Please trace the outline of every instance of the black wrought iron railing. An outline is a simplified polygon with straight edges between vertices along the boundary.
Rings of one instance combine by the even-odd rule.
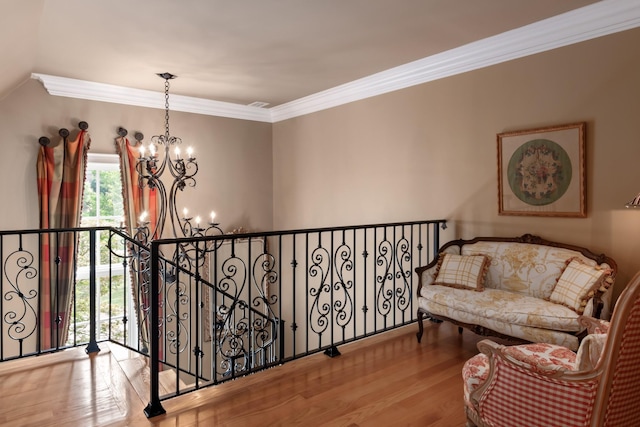
[[[57,230],[35,230],[0,232],[1,283],[0,314],[3,323],[0,338],[0,362],[86,344],[88,352],[98,351],[100,341],[111,341],[151,357],[149,403],[144,412],[150,417],[164,412],[161,401],[318,352],[337,357],[341,345],[416,321],[414,268],[432,261],[440,244],[440,230],[446,226],[444,220],[226,235],[188,239],[165,239],[153,241],[147,248],[117,229],[103,227]]]
[[[414,268],[432,261],[440,244],[440,229],[446,225],[444,220],[229,235],[191,239],[166,239],[151,243],[151,294],[160,296],[161,303],[151,307],[150,336],[159,336],[159,340],[150,342],[151,378],[150,402],[145,411],[148,417],[163,413],[162,400],[241,376],[314,353],[323,352],[329,356],[340,355],[338,347],[346,343],[408,324],[416,320]],[[187,262],[175,262],[176,257],[162,257],[183,251],[187,244],[194,256]]]
[[[0,317],[2,327],[0,337],[0,361],[4,361],[61,350],[72,347],[86,345],[88,352],[97,351],[99,341],[113,340],[137,350],[137,332],[135,307],[133,303],[130,282],[127,278],[127,266],[110,252],[108,243],[115,230],[106,227],[95,227],[53,230],[0,231]]]

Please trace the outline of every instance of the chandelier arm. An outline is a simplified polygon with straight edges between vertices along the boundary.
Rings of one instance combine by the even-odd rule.
[[[198,172],[199,168],[198,163],[194,160],[193,160],[188,161],[185,165],[185,178],[189,179],[194,182],[192,186],[195,187],[195,176]]]
[[[158,192],[159,204],[158,202],[159,208],[157,212],[157,217],[156,221],[155,226],[151,234],[153,239],[162,238],[162,236],[166,220],[167,211],[166,210],[166,202],[167,195],[165,186],[161,179],[157,176],[155,176],[156,191]]]
[[[151,144],[160,145],[158,146],[164,147],[165,154],[162,158],[158,165],[158,159],[157,155],[152,157],[155,169],[154,168],[153,174],[159,177],[163,175],[166,168],[167,164],[170,159],[168,153],[169,148],[166,142],[164,135],[159,136],[153,136],[151,139]]]
[[[180,181],[175,179],[174,180],[171,186],[168,201],[169,210],[170,216],[170,220],[174,237],[184,237],[189,236],[192,228],[190,221],[191,218],[184,218],[184,224],[180,219],[177,206],[177,192],[180,186]],[[180,231],[179,234],[176,227],[176,222]]]
[[[178,179],[185,180],[192,178],[196,175],[199,169],[195,158],[191,158],[186,160],[183,159],[169,160],[169,169],[174,179]],[[168,149],[167,154],[168,156]]]
[[[182,180],[186,175],[186,168],[182,159],[177,159],[179,160],[169,161],[169,166],[168,168],[174,180]]]
[[[144,188],[146,184],[145,183],[145,175],[144,173],[146,169],[145,165],[143,165],[143,162],[139,159],[136,164],[135,167],[136,171],[138,175],[138,184],[140,188]]]

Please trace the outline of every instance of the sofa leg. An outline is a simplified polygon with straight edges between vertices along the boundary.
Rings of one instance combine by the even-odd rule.
[[[418,343],[420,343],[423,335],[424,329],[423,323],[424,315],[424,314],[419,308],[417,312],[418,331],[416,334]]]
[[[462,327],[458,327],[458,331],[460,335],[461,334],[463,333],[463,329]]]

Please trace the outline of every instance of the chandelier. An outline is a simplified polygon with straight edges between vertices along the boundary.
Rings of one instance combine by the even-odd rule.
[[[135,239],[146,246],[150,241],[165,237],[186,238],[209,236],[224,233],[215,221],[216,215],[212,210],[206,224],[199,216],[191,217],[187,208],[178,211],[177,197],[187,186],[196,187],[195,175],[198,171],[198,165],[192,147],[187,147],[185,156],[181,151],[182,139],[170,134],[169,119],[169,81],[178,76],[168,73],[156,74],[165,80],[165,134],[153,136],[146,146],[141,143],[136,168],[138,175],[138,183],[141,188],[147,187],[156,191],[158,203],[153,223],[149,221],[149,212],[143,211],[135,228]],[[173,259],[180,265],[191,267],[194,260],[201,260],[203,253],[216,249],[212,245],[208,247],[198,248],[192,244],[181,243]],[[171,226],[170,232],[164,233],[168,216]],[[172,183],[167,189],[166,182]]]

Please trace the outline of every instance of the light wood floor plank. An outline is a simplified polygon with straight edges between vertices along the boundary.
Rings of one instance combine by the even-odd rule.
[[[100,353],[89,356],[79,349],[0,364],[0,426],[110,426],[156,427],[235,426],[432,426],[443,427],[464,425],[465,420],[462,399],[461,367],[466,360],[477,353],[476,344],[481,338],[469,332],[459,335],[456,327],[446,323],[433,325],[427,322],[421,345],[416,340],[417,325],[412,325],[340,347],[342,355],[334,358],[319,354],[295,361],[243,378],[162,402],[167,414],[147,420],[142,412],[148,401],[148,362],[139,355],[114,344],[100,343]]]

